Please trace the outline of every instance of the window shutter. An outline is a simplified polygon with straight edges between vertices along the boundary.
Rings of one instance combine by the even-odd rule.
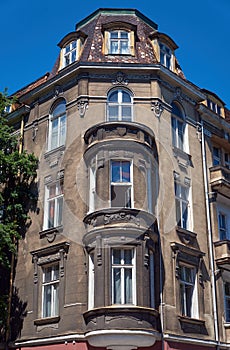
[[[107,55],[109,54],[109,33],[110,32],[106,31],[104,33],[104,54]]]
[[[135,46],[134,33],[132,30],[130,33],[130,54],[134,56],[135,54]]]

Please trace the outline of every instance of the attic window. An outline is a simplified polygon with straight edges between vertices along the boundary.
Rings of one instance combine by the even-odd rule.
[[[160,63],[169,69],[171,69],[171,61],[172,53],[170,49],[165,45],[161,43],[159,44],[160,50]]]
[[[221,108],[218,104],[214,102],[209,99],[207,99],[207,104],[208,108],[209,108],[213,111],[219,115],[221,114]]]
[[[134,31],[130,31],[125,29],[116,29],[112,30],[109,30],[105,31],[105,50],[105,54],[114,55],[134,55]]]
[[[78,39],[74,39],[71,41],[69,41],[66,45],[62,47],[62,59],[61,68],[63,68],[73,63],[79,59],[81,51],[82,45],[83,40],[80,38],[76,38]]]

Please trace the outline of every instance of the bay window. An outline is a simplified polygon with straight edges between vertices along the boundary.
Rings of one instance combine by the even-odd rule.
[[[111,207],[120,207],[131,208],[132,206],[132,167],[130,161],[120,160],[112,160],[111,163],[111,181],[110,185],[111,199]]]
[[[112,251],[112,304],[136,304],[135,273],[135,252],[133,248],[113,248]]]

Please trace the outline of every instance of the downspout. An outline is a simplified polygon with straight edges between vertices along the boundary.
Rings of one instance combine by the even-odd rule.
[[[6,349],[8,349],[8,344],[10,337],[10,326],[11,312],[11,308],[13,292],[14,272],[15,259],[15,255],[16,254],[12,253],[11,258],[10,274],[9,289],[9,293],[8,306],[7,315],[6,334]],[[24,116],[22,116],[21,123],[20,133],[19,142],[19,154],[21,154],[23,149],[24,126]],[[16,244],[16,240],[14,236],[13,238],[13,242],[14,246]]]
[[[204,131],[203,120],[201,120],[201,124],[198,126],[201,126],[201,143],[203,171],[204,182],[205,196],[206,215],[208,234],[209,254],[210,258],[211,276],[212,299],[213,303],[214,328],[215,336],[215,340],[217,343],[217,349],[219,349],[219,343],[220,345],[219,338],[218,319],[217,306],[216,291],[215,274],[214,257],[213,248],[212,231],[211,220],[209,200],[208,176],[207,173],[207,162],[206,155],[205,140]]]

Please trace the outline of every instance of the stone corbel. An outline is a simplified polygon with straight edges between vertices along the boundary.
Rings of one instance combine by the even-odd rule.
[[[85,99],[80,99],[77,103],[77,107],[79,112],[79,116],[82,118],[84,117],[89,104],[88,99],[84,98]]]

